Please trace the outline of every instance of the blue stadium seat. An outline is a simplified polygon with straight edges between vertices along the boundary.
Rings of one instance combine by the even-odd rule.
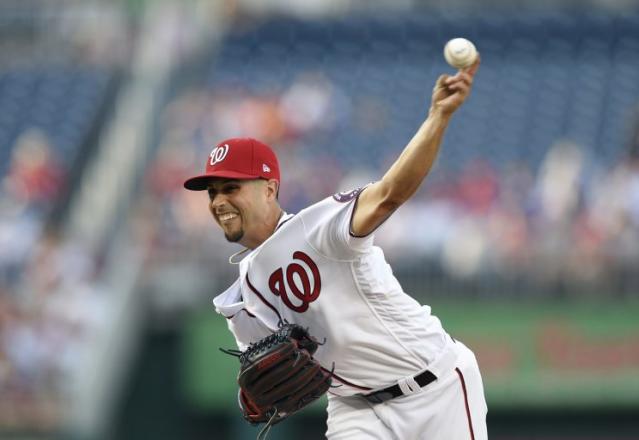
[[[490,158],[498,167],[511,160],[524,159],[538,165],[549,147],[559,139],[567,138],[607,160],[622,152],[625,120],[630,108],[639,102],[639,14],[616,16],[611,14],[554,12],[541,14],[482,14],[473,17],[444,14],[435,15],[389,16],[383,19],[363,17],[333,20],[327,24],[280,18],[251,30],[232,33],[212,63],[209,85],[213,88],[235,82],[256,93],[280,83],[283,91],[300,72],[310,69],[319,70],[354,99],[367,95],[379,102],[388,118],[383,131],[375,135],[362,131],[353,117],[335,135],[350,146],[344,163],[356,164],[368,161],[377,167],[376,156],[369,153],[377,144],[381,150],[393,139],[408,139],[427,111],[430,86],[439,73],[453,71],[444,63],[441,52],[446,39],[458,36],[473,38],[479,48],[484,62],[471,100],[460,112],[446,138],[447,153],[440,161],[446,167],[471,159],[479,151],[490,151]],[[333,140],[304,139],[303,145],[320,144],[306,152],[312,156],[314,151],[331,151]]]
[[[0,144],[4,155],[0,165],[0,178],[7,172],[12,149],[15,142],[23,132],[33,127],[41,129],[49,138],[56,155],[65,169],[71,165],[103,101],[110,78],[110,74],[99,70],[56,65],[36,65],[6,70],[0,74]]]

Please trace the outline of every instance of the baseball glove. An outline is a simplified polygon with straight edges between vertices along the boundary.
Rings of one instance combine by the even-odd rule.
[[[285,323],[277,331],[253,344],[243,352],[235,350],[221,350],[239,357],[241,365],[237,380],[239,385],[238,399],[244,418],[252,424],[267,423],[258,435],[258,439],[265,438],[271,426],[281,421],[303,408],[323,395],[331,385],[332,373],[322,369],[319,363],[312,356],[320,344],[302,326]]]

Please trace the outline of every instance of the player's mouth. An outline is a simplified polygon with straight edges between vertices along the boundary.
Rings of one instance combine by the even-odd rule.
[[[220,223],[224,223],[232,220],[237,217],[238,217],[238,214],[236,213],[224,213],[222,214],[218,214],[218,221],[219,219]]]

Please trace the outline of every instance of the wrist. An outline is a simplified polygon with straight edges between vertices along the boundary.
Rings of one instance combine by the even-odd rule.
[[[440,121],[447,124],[452,116],[453,112],[445,111],[441,107],[431,106],[429,110],[428,119]]]

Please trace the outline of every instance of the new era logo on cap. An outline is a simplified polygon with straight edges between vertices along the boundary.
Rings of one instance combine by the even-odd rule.
[[[184,184],[185,189],[197,191],[206,190],[211,179],[218,178],[241,179],[274,179],[280,181],[279,163],[275,154],[269,146],[257,140],[250,138],[232,138],[220,142],[210,153],[206,163],[205,173],[188,179]]]

